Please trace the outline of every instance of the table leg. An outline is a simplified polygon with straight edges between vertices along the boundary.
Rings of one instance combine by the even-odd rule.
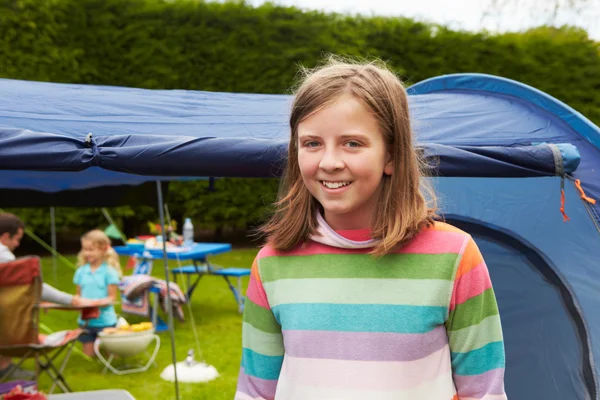
[[[159,296],[157,293],[153,293],[152,322],[154,328],[156,329],[157,327],[157,320],[158,300]]]

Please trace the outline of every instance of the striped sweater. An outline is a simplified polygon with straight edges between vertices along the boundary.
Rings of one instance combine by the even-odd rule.
[[[372,242],[363,240],[365,232],[335,232],[320,218],[319,235],[293,251],[279,252],[268,246],[262,248],[253,263],[243,319],[243,341],[242,362],[235,399],[320,400],[351,400],[358,399],[381,400],[504,400],[504,345],[499,314],[487,268],[475,243],[469,235],[447,224],[440,223],[419,233],[410,243],[379,259],[368,255]]]

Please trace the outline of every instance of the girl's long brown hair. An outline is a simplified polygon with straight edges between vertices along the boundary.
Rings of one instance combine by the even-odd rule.
[[[290,124],[291,131],[286,168],[282,178],[279,196],[272,218],[260,228],[260,233],[266,235],[268,243],[278,250],[289,250],[308,239],[317,230],[316,213],[322,207],[309,192],[302,179],[298,163],[298,125],[307,118],[343,95],[350,94],[365,104],[378,121],[393,163],[393,172],[391,176],[384,176],[381,183],[382,187],[371,221],[372,237],[378,241],[371,253],[377,256],[387,254],[396,246],[410,240],[425,226],[432,224],[435,216],[435,194],[423,179],[423,164],[414,146],[406,91],[398,77],[380,62],[360,63],[345,62],[331,56],[324,65],[313,70],[302,69],[303,78],[295,96],[291,111]]]

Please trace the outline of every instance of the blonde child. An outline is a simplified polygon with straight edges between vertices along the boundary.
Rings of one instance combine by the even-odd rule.
[[[74,282],[77,286],[77,294],[83,298],[109,303],[113,302],[117,299],[118,285],[122,273],[118,256],[112,247],[110,240],[106,234],[100,230],[93,230],[82,236],[81,241],[82,248],[78,255],[78,267],[74,276]],[[100,314],[97,318],[85,321],[79,320],[80,327],[87,321],[86,332],[79,339],[83,345],[84,353],[90,356],[94,356],[93,345],[98,333],[107,327],[114,327],[118,321],[113,305],[108,305],[100,308]]]
[[[291,134],[286,171],[282,181],[282,191],[273,218],[261,229],[268,239],[253,263],[244,314],[242,362],[235,399],[239,400],[260,399],[330,399],[409,400],[506,399],[504,388],[505,355],[499,314],[487,267],[473,239],[466,233],[447,224],[434,221],[435,209],[427,204],[419,160],[413,144],[407,96],[400,80],[383,66],[375,63],[360,64],[344,63],[331,59],[326,65],[308,72],[296,93],[290,117]]]

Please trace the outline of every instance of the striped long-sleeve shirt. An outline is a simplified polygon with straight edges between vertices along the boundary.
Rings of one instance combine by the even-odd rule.
[[[243,321],[243,354],[236,395],[237,400],[264,399],[293,400],[297,399],[442,400],[504,400],[504,345],[499,314],[487,267],[473,239],[467,234],[447,224],[438,223],[418,234],[410,243],[379,259],[368,254],[370,249],[345,233],[322,229],[323,234],[292,251],[280,252],[266,245],[258,254],[252,267]]]

